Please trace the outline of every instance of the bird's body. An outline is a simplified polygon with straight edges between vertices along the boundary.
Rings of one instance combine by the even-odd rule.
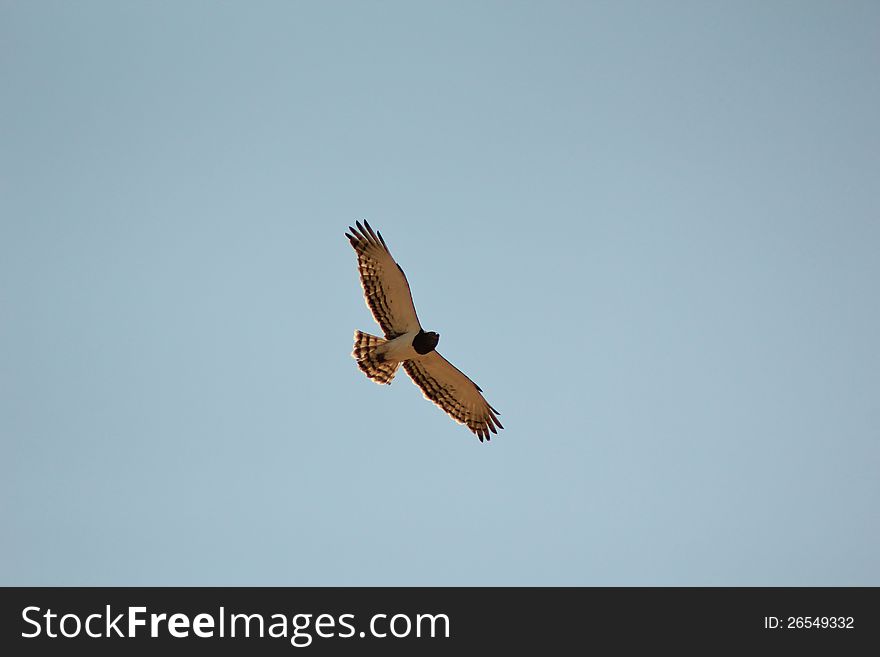
[[[410,332],[404,334],[385,343],[376,349],[376,355],[380,361],[390,361],[401,362],[421,357],[423,354],[418,353],[413,345],[413,340],[419,332]]]
[[[421,358],[434,349],[439,339],[439,335],[420,331],[411,331],[386,342],[376,349],[376,353],[380,360],[401,362]],[[437,336],[437,339],[431,340],[432,335]]]
[[[357,221],[357,229],[353,228],[346,235],[358,255],[359,272],[366,302],[384,333],[384,339],[356,330],[353,355],[362,371],[377,383],[390,384],[401,364],[426,397],[445,411],[458,422],[463,423],[482,441],[502,427],[497,417],[498,412],[487,403],[477,385],[440,355],[435,349],[439,341],[439,334],[423,330],[418,320],[405,274],[393,258],[380,233],[374,232],[366,221],[363,226]]]

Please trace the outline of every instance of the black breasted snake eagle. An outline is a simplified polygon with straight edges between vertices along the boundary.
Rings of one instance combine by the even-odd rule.
[[[356,331],[352,355],[363,372],[376,383],[390,384],[401,364],[414,382],[421,388],[425,397],[436,404],[458,422],[466,425],[481,441],[489,439],[502,426],[498,419],[498,413],[483,397],[481,388],[434,350],[439,340],[439,333],[424,331],[419,322],[406,276],[391,254],[382,236],[365,221],[363,225],[359,222],[346,235],[357,254],[359,273],[367,305],[384,333],[383,338]]]

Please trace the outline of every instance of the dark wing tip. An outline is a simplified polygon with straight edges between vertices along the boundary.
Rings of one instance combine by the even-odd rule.
[[[375,232],[365,219],[364,225],[365,224],[368,234],[374,243],[378,244],[379,242]]]
[[[350,235],[346,233],[347,237],[354,242],[355,240],[359,242],[363,240],[377,244],[381,244],[390,254],[390,250],[380,232],[373,229],[367,220],[362,221],[358,220],[355,223],[358,228],[349,227]]]

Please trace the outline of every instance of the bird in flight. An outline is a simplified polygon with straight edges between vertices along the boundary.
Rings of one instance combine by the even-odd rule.
[[[401,364],[409,376],[421,389],[425,397],[449,414],[456,422],[464,424],[482,441],[487,440],[502,427],[498,419],[499,413],[483,398],[482,389],[435,350],[439,340],[439,333],[424,331],[418,319],[407,279],[402,269],[393,258],[382,236],[365,221],[362,226],[359,220],[346,236],[357,254],[359,273],[367,305],[384,333],[384,339],[356,330],[352,355],[367,377],[380,384],[390,384]]]

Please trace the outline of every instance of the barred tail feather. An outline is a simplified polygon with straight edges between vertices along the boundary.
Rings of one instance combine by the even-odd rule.
[[[380,384],[390,384],[399,367],[400,362],[385,362],[378,359],[375,352],[378,347],[386,342],[386,340],[357,330],[355,334],[352,356],[356,359],[358,366],[370,379]]]

